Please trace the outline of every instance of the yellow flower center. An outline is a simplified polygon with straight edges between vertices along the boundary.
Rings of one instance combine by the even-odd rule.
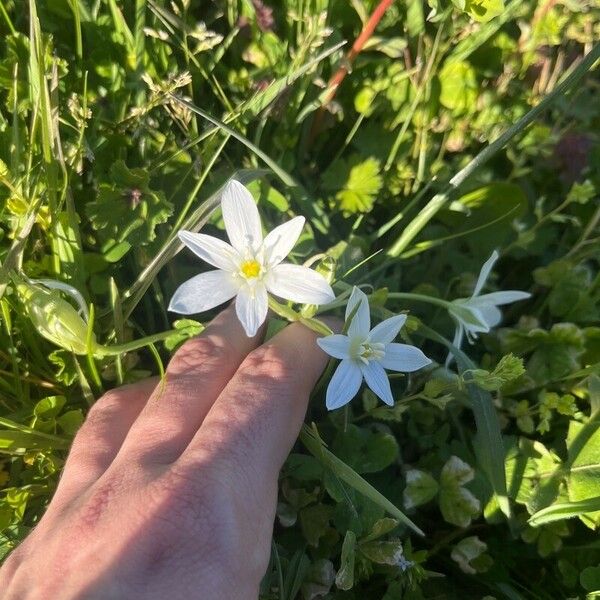
[[[261,271],[261,265],[255,260],[247,260],[242,263],[240,269],[243,276],[249,279],[258,277]]]

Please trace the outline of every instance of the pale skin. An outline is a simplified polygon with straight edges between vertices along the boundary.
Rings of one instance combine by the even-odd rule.
[[[201,336],[185,343],[170,361],[164,383],[154,379],[112,390],[98,400],[76,436],[57,489],[41,522],[0,568],[0,589],[4,600],[81,599],[91,600],[118,599],[255,600],[269,561],[277,495],[277,474],[300,432],[310,393],[328,360],[315,343],[316,335],[300,324],[291,324],[263,345],[260,332],[255,338],[247,338],[231,307],[216,317]]]

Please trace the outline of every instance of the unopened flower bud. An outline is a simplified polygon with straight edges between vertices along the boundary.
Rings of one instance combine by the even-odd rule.
[[[88,325],[86,321],[70,303],[62,297],[57,289],[53,289],[20,280],[16,287],[20,299],[26,307],[27,313],[33,325],[41,335],[51,342],[76,354],[87,354],[90,349],[93,353],[98,346],[95,337],[92,333],[90,343],[92,348],[88,348]]]

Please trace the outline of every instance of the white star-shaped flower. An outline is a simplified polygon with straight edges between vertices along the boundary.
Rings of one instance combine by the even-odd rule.
[[[331,287],[322,275],[306,267],[282,262],[295,245],[302,231],[305,219],[299,216],[277,227],[263,238],[261,222],[257,207],[249,191],[239,182],[232,179],[224,189],[221,202],[223,218],[230,244],[212,236],[181,230],[178,235],[182,242],[198,256],[218,269],[196,275],[181,285],[174,294],[169,305],[169,310],[183,314],[193,314],[209,310],[235,297],[236,313],[248,337],[254,336],[266,318],[268,310],[268,293],[296,303],[319,305],[331,302],[335,297]]]
[[[329,384],[326,395],[326,405],[329,410],[340,408],[349,402],[359,391],[363,378],[369,387],[382,401],[391,406],[394,402],[388,378],[385,369],[402,372],[414,372],[431,363],[422,351],[410,345],[393,342],[406,320],[406,315],[398,315],[385,320],[372,329],[370,325],[370,310],[367,296],[355,286],[346,307],[346,322],[354,312],[354,316],[348,325],[347,335],[336,334],[317,339],[317,343],[328,355],[341,360]]]
[[[469,340],[477,338],[478,334],[487,332],[500,323],[502,316],[498,306],[529,298],[532,295],[526,292],[513,290],[493,292],[486,294],[480,294],[487,280],[494,265],[500,256],[495,250],[482,267],[471,298],[457,299],[449,303],[448,310],[457,325],[453,342],[454,347],[460,348],[465,332]]]

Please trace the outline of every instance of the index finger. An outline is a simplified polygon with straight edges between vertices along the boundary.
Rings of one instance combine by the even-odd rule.
[[[316,344],[317,334],[299,323],[293,323],[280,332],[269,341],[249,354],[211,408],[199,430],[182,456],[183,460],[197,461],[218,454],[222,457],[230,453],[241,461],[241,466],[250,465],[264,476],[276,479],[279,471],[297,437],[305,415],[310,394],[327,362],[327,357]]]

